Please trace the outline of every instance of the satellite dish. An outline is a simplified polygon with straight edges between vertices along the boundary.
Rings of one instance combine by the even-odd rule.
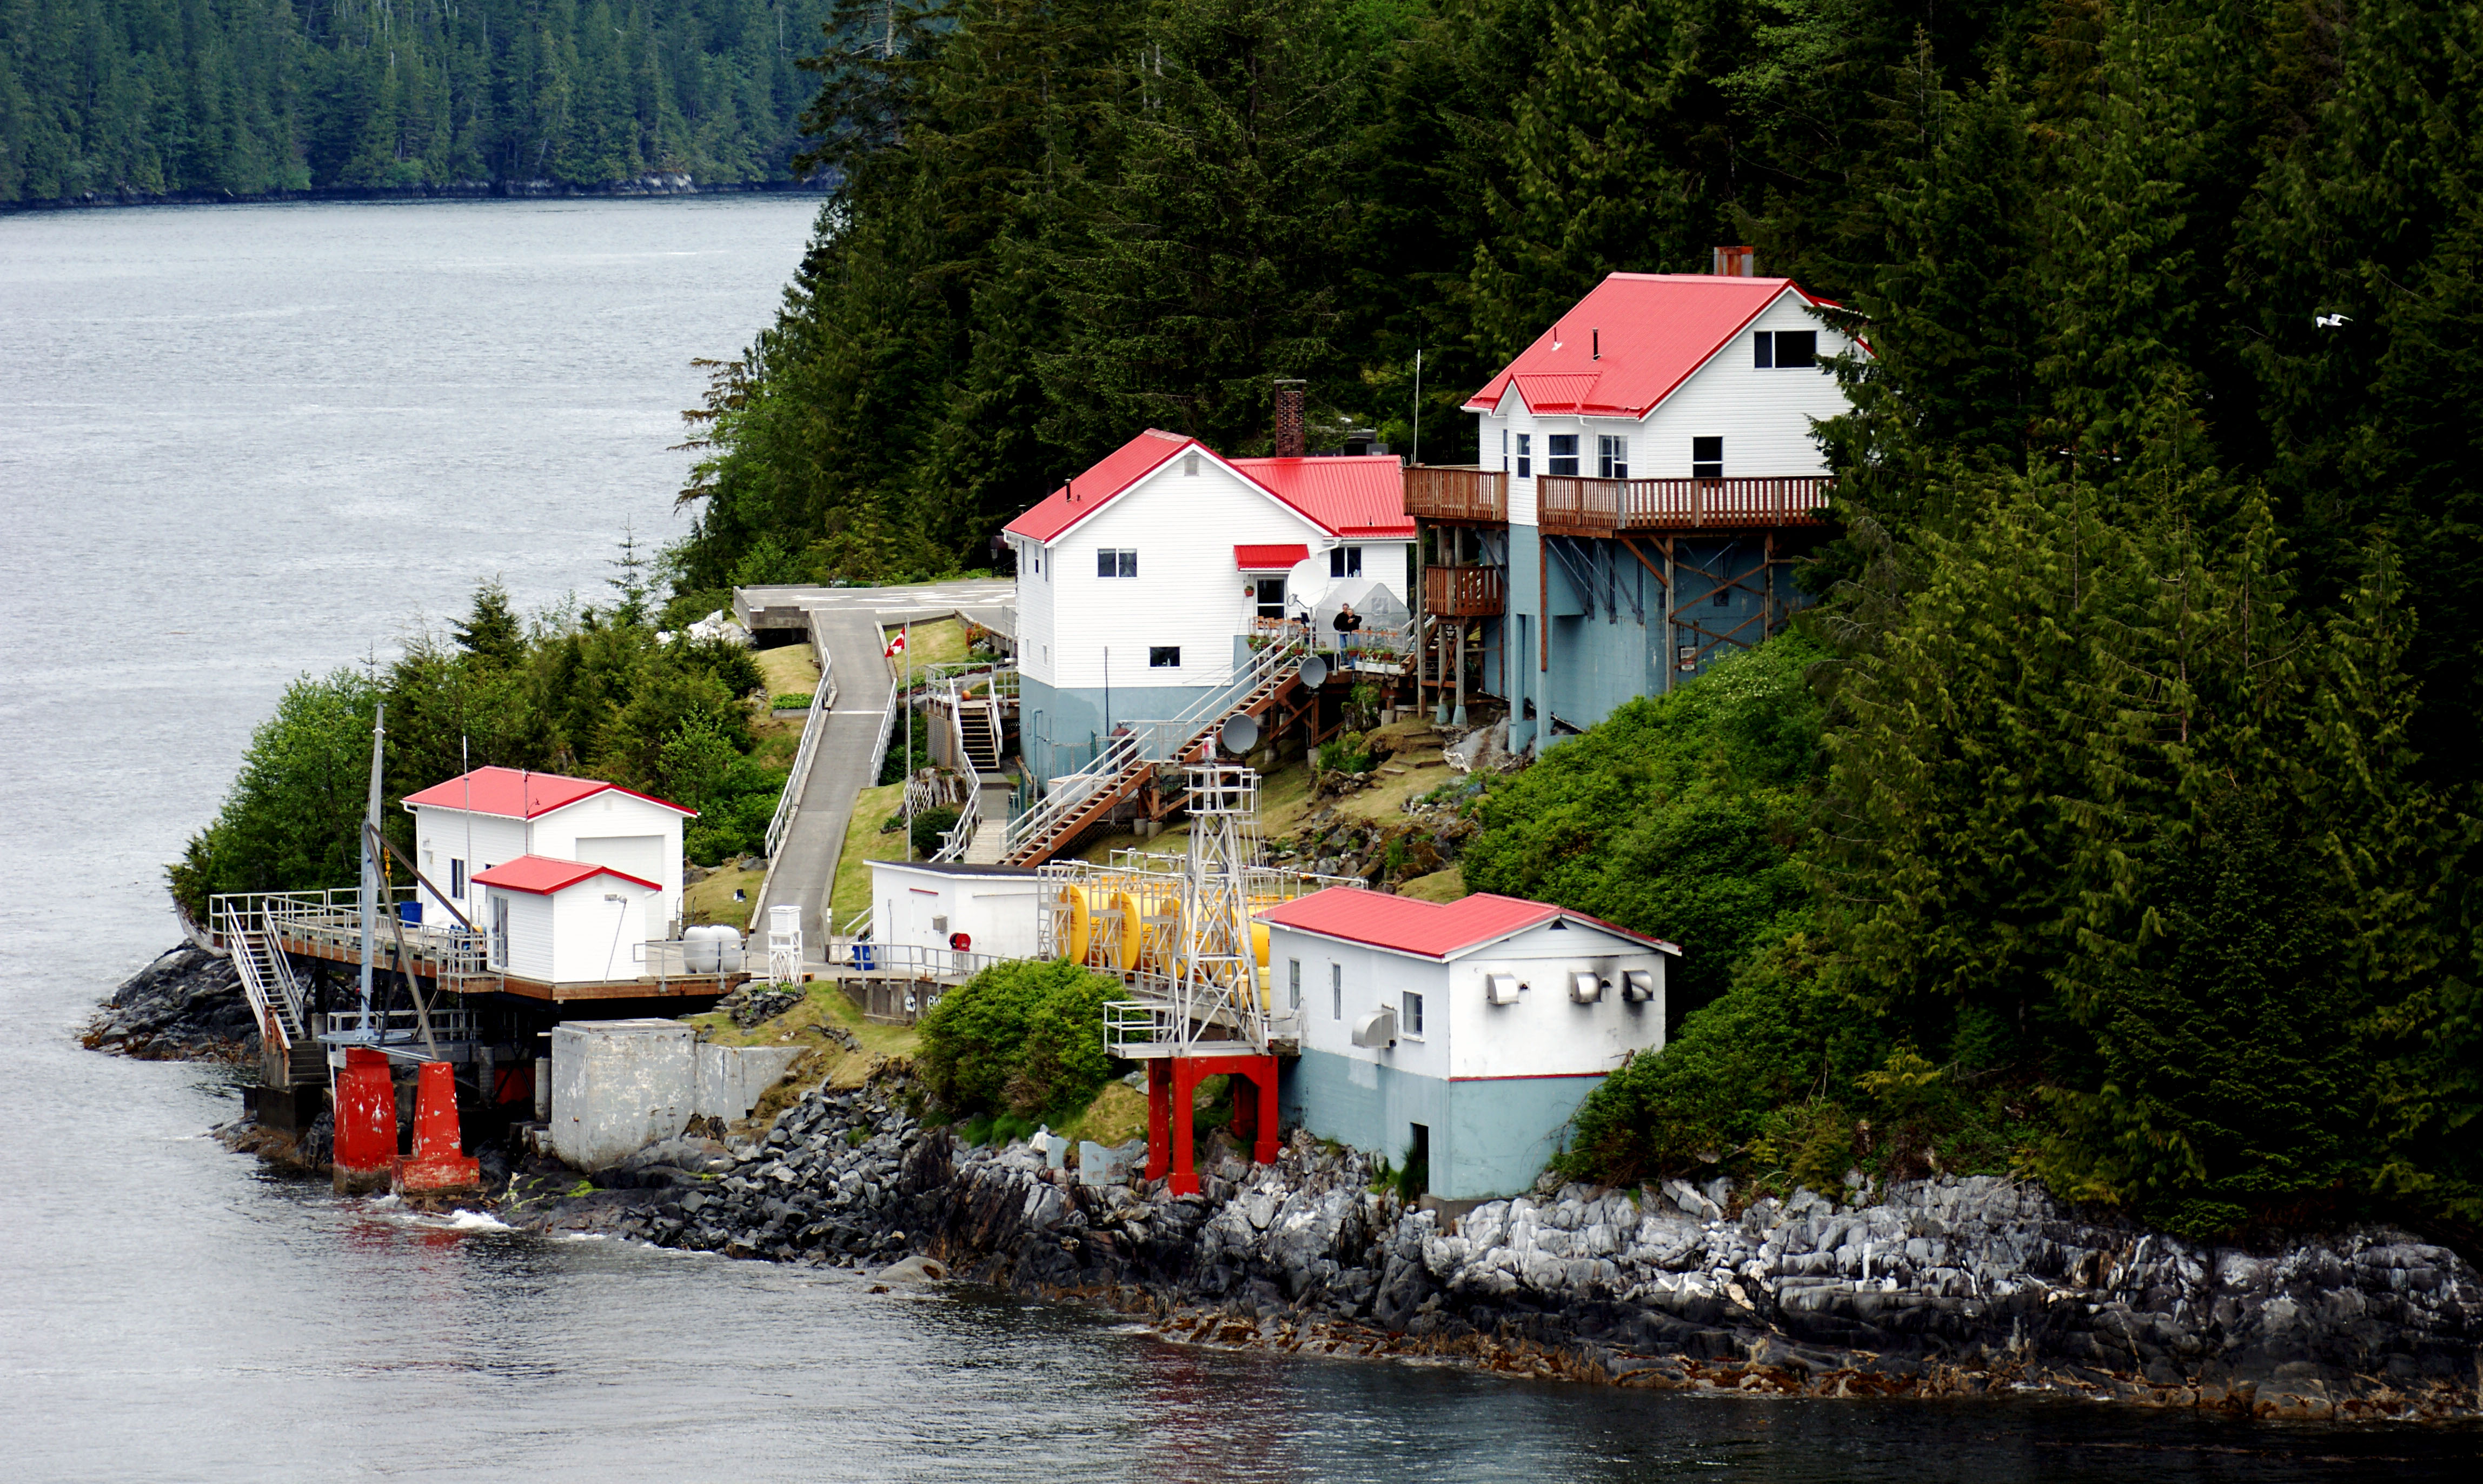
[[[1262,734],[1258,719],[1246,713],[1233,716],[1224,725],[1219,734],[1220,745],[1228,753],[1235,755],[1247,755],[1257,745]]]
[[[1297,673],[1299,682],[1306,687],[1317,688],[1323,684],[1328,676],[1328,664],[1323,656],[1313,654],[1303,660]]]

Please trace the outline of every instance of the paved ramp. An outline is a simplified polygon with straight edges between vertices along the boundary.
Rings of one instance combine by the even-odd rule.
[[[856,794],[875,783],[874,754],[890,695],[889,675],[880,637],[881,614],[898,620],[964,610],[988,625],[1007,631],[1009,618],[1002,608],[1014,586],[1003,580],[875,589],[777,588],[741,590],[762,598],[772,612],[796,606],[816,615],[816,631],[825,643],[837,695],[805,776],[788,780],[787,788],[796,790],[796,811],[774,861],[751,924],[754,933],[764,933],[767,908],[798,904],[809,952],[815,957],[834,926],[825,915]]]

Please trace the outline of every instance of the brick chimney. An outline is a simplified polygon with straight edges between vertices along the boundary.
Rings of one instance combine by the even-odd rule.
[[[1727,277],[1757,277],[1756,249],[1749,246],[1717,246],[1713,250],[1712,275]]]
[[[1280,458],[1300,458],[1305,454],[1304,412],[1304,381],[1286,379],[1275,383],[1274,455]]]

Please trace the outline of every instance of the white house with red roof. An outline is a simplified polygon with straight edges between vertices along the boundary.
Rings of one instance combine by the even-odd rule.
[[[569,944],[567,933],[583,930],[591,941],[618,941],[617,973],[588,977],[635,978],[639,943],[670,938],[681,913],[683,821],[696,811],[607,782],[489,765],[409,795],[401,802],[414,819],[415,860],[438,892],[423,891],[424,917],[446,921],[443,895],[474,925],[494,935],[494,951],[519,952],[519,923],[534,924],[547,934],[556,920],[563,935],[556,948],[547,937],[544,963],[577,967],[596,955]],[[616,939],[608,929],[609,896],[622,897],[631,909]]]
[[[1065,484],[1003,529],[1015,555],[1022,735],[1028,765],[1041,776],[1059,776],[1083,764],[1119,721],[1174,717],[1231,674],[1257,621],[1324,611],[1332,593],[1377,590],[1399,608],[1405,603],[1412,521],[1404,512],[1401,464],[1393,456],[1228,459],[1192,437],[1149,429]]]
[[[1265,910],[1273,990],[1296,1018],[1300,1051],[1285,1095],[1287,1122],[1398,1162],[1425,1161],[1429,1190],[1449,1200],[1504,1195],[1527,1189],[1558,1150],[1562,1131],[1585,1097],[1628,1055],[1664,1046],[1667,965],[1681,954],[1676,946],[1548,904],[1479,892],[1446,905],[1338,887]]]
[[[1864,347],[1841,333],[1821,311],[1831,306],[1788,278],[1720,274],[1613,274],[1559,318],[1464,405],[1479,420],[1478,466],[1407,470],[1407,510],[1425,528],[1424,611],[1430,616],[1425,699],[1446,710],[1481,695],[1507,704],[1514,745],[1596,723],[1630,698],[1661,691],[1772,632],[1803,598],[1792,580],[1794,565],[1824,529],[1829,477],[1816,428],[1851,408],[1828,362]],[[1749,257],[1720,251],[1720,265],[1747,271]]]
[[[487,867],[472,876],[481,914],[474,920],[488,933],[488,966],[511,977],[547,984],[600,983],[635,979],[645,972],[641,945],[649,937],[646,926],[660,912],[661,888],[654,882],[609,866],[533,855]]]

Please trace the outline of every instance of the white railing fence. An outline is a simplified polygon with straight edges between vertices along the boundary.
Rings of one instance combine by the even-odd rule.
[[[771,861],[776,857],[798,810],[798,801],[835,700],[836,689],[831,675],[829,654],[820,650],[821,676],[814,690],[794,760],[765,835],[765,852]]]

